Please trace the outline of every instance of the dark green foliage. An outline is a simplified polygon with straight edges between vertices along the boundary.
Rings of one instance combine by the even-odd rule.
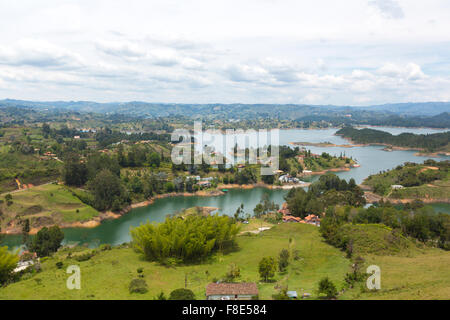
[[[391,185],[401,185],[405,187],[413,187],[431,183],[437,180],[445,180],[449,173],[450,169],[450,161],[447,160],[439,162],[432,160],[426,160],[424,165],[408,162],[403,165],[398,166],[394,169],[387,171],[383,171],[377,174],[369,176],[364,183],[374,188],[374,192],[380,195],[387,195],[391,190]],[[431,166],[436,168],[439,170],[427,170],[426,166]],[[396,193],[391,193],[394,198]]]
[[[152,152],[148,157],[148,164],[151,166],[159,167],[161,162],[161,158],[159,154],[155,152]]]
[[[87,176],[90,181],[95,178],[97,174],[103,170],[108,170],[112,173],[118,177],[120,176],[120,167],[118,161],[114,158],[104,154],[95,153],[88,158],[87,165]]]
[[[12,276],[12,272],[16,267],[19,260],[19,257],[15,254],[9,253],[8,251],[8,247],[4,246],[6,247],[0,247],[0,286],[7,282]]]
[[[320,215],[328,206],[342,205],[363,206],[366,202],[364,196],[364,192],[358,187],[353,179],[350,179],[348,183],[344,180],[342,180],[334,174],[329,173],[320,177],[318,181],[312,184],[307,192],[302,188],[297,188],[291,189],[286,197],[288,207],[292,215],[303,218],[309,214],[313,214]]]
[[[337,298],[338,292],[334,284],[330,281],[328,277],[325,277],[327,278],[323,278],[319,283],[318,292],[318,294],[324,294],[327,299]]]
[[[195,300],[195,296],[193,292],[189,289],[180,288],[172,291],[169,296],[169,300]]]
[[[62,240],[64,239],[64,235],[58,226],[53,226],[49,228],[45,227],[40,230],[34,238],[30,250],[36,252],[39,257],[43,257],[48,256],[56,251],[60,248]]]
[[[87,180],[87,171],[86,164],[82,163],[78,155],[74,154],[69,154],[65,159],[64,164],[63,177],[64,181],[67,185],[74,186],[81,186],[85,184]]]
[[[259,263],[258,269],[261,279],[267,282],[268,281],[274,277],[277,269],[277,265],[275,259],[271,257],[264,257]]]
[[[235,181],[236,183],[241,185],[246,184],[250,184],[255,183],[257,182],[257,178],[255,170],[247,167],[236,173],[235,177]]]
[[[136,293],[143,294],[147,292],[148,292],[148,286],[144,279],[134,279],[130,282],[129,287],[129,292],[132,293]]]
[[[167,299],[163,291],[161,291],[155,298],[154,300],[167,300]]]
[[[450,215],[441,213],[436,214],[433,209],[419,206],[415,209],[409,207],[408,211],[387,205],[377,207],[361,208],[344,207],[338,208],[330,208],[321,222],[320,232],[328,242],[336,246],[344,249],[348,249],[349,241],[352,235],[355,236],[357,231],[358,225],[379,224],[381,227],[386,226],[390,227],[386,231],[383,239],[390,242],[389,248],[393,250],[397,247],[400,248],[407,245],[403,239],[406,236],[412,237],[424,242],[436,245],[444,249],[448,249],[450,242]],[[361,227],[361,232],[365,231]],[[351,245],[355,246],[356,242]],[[353,228],[350,224],[354,224]]]
[[[96,209],[101,211],[109,209],[116,211],[118,211],[130,203],[129,195],[128,194],[120,179],[114,174],[110,170],[105,169],[100,171],[93,180],[89,182],[89,188],[93,194],[94,200],[93,204]]]
[[[366,144],[371,143],[377,143],[386,144],[403,147],[422,148],[429,151],[435,151],[448,145],[450,140],[450,131],[442,133],[429,134],[425,135],[418,135],[411,133],[403,133],[399,135],[394,135],[387,132],[367,128],[359,130],[352,127],[345,127],[337,132],[336,134],[349,138],[356,143],[362,143]]]
[[[97,254],[97,252],[96,250],[92,250],[90,251],[84,252],[80,254],[74,255],[73,254],[72,258],[79,262],[87,261],[91,259],[91,258]]]
[[[191,215],[184,219],[176,217],[173,218],[167,217],[164,223],[155,225],[148,223],[135,228],[131,230],[131,234],[134,246],[148,261],[158,261],[163,263],[171,258],[185,262],[200,260],[207,257],[217,250],[221,250],[233,247],[236,235],[238,231],[238,226],[232,218],[217,215],[205,217],[195,215]]]
[[[283,249],[280,253],[279,255],[278,266],[280,272],[285,272],[289,264],[289,259],[290,255],[288,250],[287,249]]]

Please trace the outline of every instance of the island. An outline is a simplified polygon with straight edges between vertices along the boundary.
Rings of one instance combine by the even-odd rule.
[[[435,156],[440,154],[449,155],[450,153],[450,131],[425,135],[421,135],[410,133],[402,133],[398,135],[394,135],[388,132],[367,128],[361,129],[357,129],[353,127],[344,127],[336,132],[336,135],[339,135],[355,144],[370,145],[384,145],[386,151],[399,150],[416,150],[420,152],[416,155],[427,156]]]

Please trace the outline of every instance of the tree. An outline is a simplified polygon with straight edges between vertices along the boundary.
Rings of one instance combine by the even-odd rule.
[[[288,250],[283,248],[279,255],[278,265],[280,273],[286,271],[287,267],[289,264],[289,259],[290,255]]]
[[[39,257],[43,257],[48,256],[56,251],[60,248],[62,240],[64,239],[64,235],[58,226],[53,226],[49,228],[45,227],[41,229],[33,240],[31,247],[32,251],[36,252]]]
[[[120,167],[118,159],[109,156],[105,154],[96,153],[92,155],[88,158],[87,165],[87,170],[88,180],[92,180],[102,170],[106,169],[110,171],[118,177],[120,177]]]
[[[195,300],[195,296],[194,294],[190,289],[180,288],[181,289],[176,289],[171,292],[169,296],[169,300]]]
[[[160,165],[161,159],[159,154],[155,152],[152,152],[148,157],[148,162],[150,166],[152,166],[159,167]]]
[[[325,294],[325,297],[328,299],[336,298],[338,292],[334,284],[330,281],[328,277],[324,278],[319,282],[318,294]]]
[[[87,169],[85,164],[81,162],[79,156],[75,154],[71,154],[66,157],[64,162],[63,179],[66,184],[72,186],[81,186],[85,184],[87,180]]]
[[[274,183],[275,179],[274,175],[262,175],[261,177],[262,181],[266,184],[271,185]]]
[[[19,257],[15,254],[10,253],[9,254],[8,249],[5,245],[5,247],[0,247],[0,285],[5,284],[10,278],[12,274],[12,272],[16,267],[19,260]]]
[[[43,123],[42,127],[42,131],[44,136],[44,138],[48,138],[48,137],[51,132],[50,126],[46,123]]]
[[[110,209],[114,206],[114,210],[120,210],[124,206],[130,202],[128,194],[119,178],[108,170],[104,169],[105,170],[100,171],[93,180],[89,182],[89,188],[92,192],[94,197],[94,207],[99,211]]]
[[[22,221],[22,244],[24,244],[27,248],[29,245],[29,237],[30,227],[30,223],[29,219],[26,219]]]
[[[240,269],[236,264],[232,263],[231,265],[230,263],[229,269],[225,276],[224,281],[229,283],[237,281],[235,280],[239,278],[240,278]]]
[[[263,280],[267,282],[270,279],[274,277],[277,269],[277,267],[275,259],[271,257],[265,257],[260,261],[258,269],[260,276]]]

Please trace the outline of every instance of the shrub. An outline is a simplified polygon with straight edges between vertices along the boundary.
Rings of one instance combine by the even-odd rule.
[[[161,291],[160,294],[157,295],[154,300],[167,300],[167,299],[163,291]]]
[[[59,261],[55,263],[56,267],[59,269],[61,269],[63,266],[63,262]]]
[[[289,259],[290,255],[288,250],[284,249],[280,252],[279,257],[278,265],[280,273],[281,272],[285,272],[289,263]]]
[[[113,247],[109,244],[103,244],[102,245],[101,244],[99,248],[101,251],[105,251],[113,249],[111,248]]]
[[[0,247],[0,285],[7,282],[10,278],[12,276],[12,272],[17,265],[17,263],[19,259],[17,255],[9,253],[6,246],[4,247]]]
[[[330,281],[328,277],[324,278],[319,282],[318,294],[325,294],[325,296],[327,299],[331,299],[336,297],[338,293],[336,288],[334,284]]]
[[[185,219],[181,219],[177,217],[168,217],[165,222],[157,225],[147,223],[131,230],[131,235],[133,240],[133,244],[137,251],[143,254],[146,260],[165,263],[171,259],[176,259],[184,262],[188,262],[202,259],[217,251],[232,247],[239,228],[233,219],[227,216],[221,216],[217,215],[205,217],[195,215],[191,215]]]
[[[170,293],[169,300],[195,300],[195,296],[193,292],[189,289],[180,288],[175,290]]]
[[[76,255],[72,256],[72,258],[79,262],[81,262],[89,260],[94,256],[96,255],[96,251],[95,250],[91,250],[93,251],[90,251]]]
[[[132,293],[138,293],[143,294],[147,292],[148,291],[148,287],[146,282],[142,279],[134,279],[130,282],[129,287],[129,292]]]

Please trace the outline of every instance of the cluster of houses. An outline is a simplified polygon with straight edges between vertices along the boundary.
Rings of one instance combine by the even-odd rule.
[[[296,217],[292,215],[287,207],[287,203],[284,203],[282,207],[278,212],[282,214],[282,216],[283,222],[288,223],[300,223],[314,225],[320,227],[320,219],[317,215],[311,214],[307,216],[303,219],[299,217]]]

